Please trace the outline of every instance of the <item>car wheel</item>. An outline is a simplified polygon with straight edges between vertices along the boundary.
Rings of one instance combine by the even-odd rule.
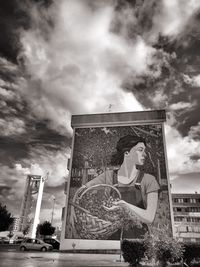
[[[21,247],[20,248],[21,251],[25,251],[27,249],[23,246]]]
[[[47,249],[46,247],[42,247],[41,250],[42,251],[44,252],[48,250]]]

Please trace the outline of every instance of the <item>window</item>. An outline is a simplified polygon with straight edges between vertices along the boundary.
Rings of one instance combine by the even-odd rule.
[[[177,217],[174,218],[175,221],[180,222],[182,221],[182,217],[177,216]]]

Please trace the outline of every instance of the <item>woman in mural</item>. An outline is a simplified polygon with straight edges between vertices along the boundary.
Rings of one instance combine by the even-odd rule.
[[[109,208],[105,207],[108,211],[123,209],[133,217],[135,217],[139,219],[143,225],[143,228],[134,227],[134,225],[127,230],[123,230],[123,238],[141,238],[147,230],[147,225],[153,223],[157,208],[159,186],[154,176],[143,172],[138,169],[138,166],[144,164],[146,156],[146,143],[144,139],[140,137],[132,135],[128,135],[119,139],[116,148],[117,152],[112,156],[111,163],[112,166],[116,166],[115,170],[111,169],[107,170],[100,175],[84,185],[85,188],[98,184],[105,184],[116,185],[121,194],[121,200],[115,202],[113,206]],[[119,231],[113,235],[108,239],[119,239],[120,233]]]
[[[108,169],[104,172],[92,180],[86,183],[82,188],[82,192],[86,189],[94,185],[103,184],[115,185],[121,194],[121,199],[115,202],[113,206],[109,207],[103,207],[108,211],[124,210],[125,214],[129,214],[131,219],[133,217],[133,222],[128,229],[123,229],[123,238],[141,238],[148,231],[148,225],[153,222],[157,208],[159,186],[154,176],[151,175],[139,170],[138,166],[144,164],[146,156],[146,141],[141,137],[132,135],[128,135],[119,139],[116,148],[116,153],[112,156],[111,163],[113,167]],[[119,240],[122,232],[119,230],[107,238],[109,239],[114,240]],[[135,226],[135,218],[141,222],[142,227]]]

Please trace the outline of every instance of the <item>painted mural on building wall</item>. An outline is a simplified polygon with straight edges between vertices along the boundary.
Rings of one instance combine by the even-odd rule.
[[[169,233],[172,235],[166,163],[163,141],[162,124],[150,124],[148,125],[108,127],[75,128],[73,154],[70,183],[68,204],[66,226],[65,238],[72,239],[94,239],[111,240],[142,238],[147,231],[150,231],[152,226],[161,227],[168,225]]]

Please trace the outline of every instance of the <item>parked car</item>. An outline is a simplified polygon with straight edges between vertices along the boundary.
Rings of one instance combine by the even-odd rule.
[[[28,239],[23,240],[21,244],[20,245],[20,249],[21,251],[30,250],[35,250],[44,251],[51,250],[53,249],[52,245],[49,244],[44,242],[43,240],[39,239],[28,238]]]
[[[0,244],[9,244],[9,240],[10,241],[8,237],[0,237]]]
[[[27,238],[22,237],[18,237],[16,238],[15,238],[13,243],[16,244],[20,244]]]
[[[48,237],[50,238],[45,238],[43,239],[45,243],[51,244],[53,247],[53,249],[59,250],[60,246],[60,244],[59,240],[58,240],[54,238]]]

